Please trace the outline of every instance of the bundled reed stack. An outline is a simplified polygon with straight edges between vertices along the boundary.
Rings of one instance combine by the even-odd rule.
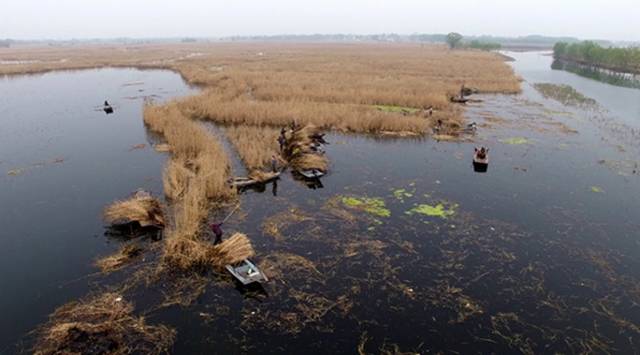
[[[155,198],[145,191],[138,191],[130,199],[117,201],[105,208],[104,213],[104,220],[113,225],[124,225],[137,223],[141,227],[149,227],[164,228],[165,224],[164,214],[161,203]]]
[[[321,130],[312,125],[308,125],[302,128],[293,130],[287,138],[285,147],[283,154],[288,161],[291,168],[299,172],[304,171],[315,170],[324,173],[328,172],[328,160],[319,150],[319,146],[324,143]]]

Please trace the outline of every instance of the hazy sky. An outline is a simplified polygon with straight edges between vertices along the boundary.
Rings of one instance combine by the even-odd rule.
[[[416,0],[316,0],[307,2],[300,0],[232,0],[226,1],[204,0],[3,0],[0,6],[0,38],[34,39],[39,38],[154,37],[210,36],[330,33],[353,33],[360,34],[383,33],[443,33],[455,31],[468,35],[486,34],[512,36],[535,34],[603,39],[640,40],[640,0],[544,0],[528,1],[506,0],[466,0],[438,1]]]

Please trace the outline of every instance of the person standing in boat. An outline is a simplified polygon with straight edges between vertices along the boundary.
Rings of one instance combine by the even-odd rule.
[[[215,223],[210,226],[212,231],[215,236],[214,245],[220,244],[222,241],[223,231],[221,227],[223,223],[223,222],[219,223]]]
[[[281,132],[280,136],[278,138],[279,147],[281,152],[285,149],[284,148],[286,141],[285,134]]]

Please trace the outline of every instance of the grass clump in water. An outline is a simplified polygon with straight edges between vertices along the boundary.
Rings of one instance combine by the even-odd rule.
[[[458,204],[453,204],[447,208],[443,203],[439,203],[434,206],[426,204],[420,204],[416,206],[410,210],[404,213],[409,215],[420,214],[432,217],[439,217],[445,219],[451,216],[455,215]]]
[[[382,198],[371,198],[367,197],[359,198],[347,196],[343,196],[341,199],[343,204],[350,207],[362,210],[370,214],[381,217],[390,217],[391,213],[389,209],[386,208],[386,204]]]
[[[585,96],[569,85],[560,85],[548,83],[537,83],[533,85],[545,98],[554,100],[568,106],[592,106],[598,103],[593,99]]]
[[[512,145],[521,145],[528,144],[529,142],[526,138],[522,137],[511,137],[513,138],[509,138],[500,140],[501,143]]]
[[[591,186],[591,188],[590,188],[592,192],[597,193],[603,193],[604,191],[601,187],[595,186]]]
[[[118,270],[142,254],[142,248],[136,245],[130,244],[121,248],[118,252],[114,254],[97,260],[95,265],[100,268],[102,272],[107,273]]]
[[[167,353],[175,339],[176,331],[163,325],[154,326],[148,325],[143,317],[134,317],[133,312],[134,308],[132,304],[124,300],[120,294],[114,293],[106,293],[92,298],[72,302],[60,307],[50,316],[49,321],[38,330],[38,339],[34,348],[34,354],[42,355],[49,354],[106,354]]]

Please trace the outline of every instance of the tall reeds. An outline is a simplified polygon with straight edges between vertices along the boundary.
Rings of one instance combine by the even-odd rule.
[[[212,263],[210,256],[211,244],[203,238],[201,231],[202,223],[208,215],[210,201],[219,202],[227,201],[235,196],[235,190],[229,186],[230,168],[228,159],[223,148],[212,135],[208,134],[199,123],[188,119],[174,102],[163,106],[147,104],[144,111],[144,119],[149,128],[163,135],[171,147],[171,157],[165,169],[163,180],[165,193],[172,202],[173,208],[173,223],[165,234],[165,246],[163,252],[163,260],[182,269],[208,265]]]
[[[270,165],[273,156],[279,157],[280,153],[277,141],[279,131],[275,128],[260,126],[234,126],[225,127],[225,134],[238,153],[242,161],[249,171],[258,170],[266,168]]]

